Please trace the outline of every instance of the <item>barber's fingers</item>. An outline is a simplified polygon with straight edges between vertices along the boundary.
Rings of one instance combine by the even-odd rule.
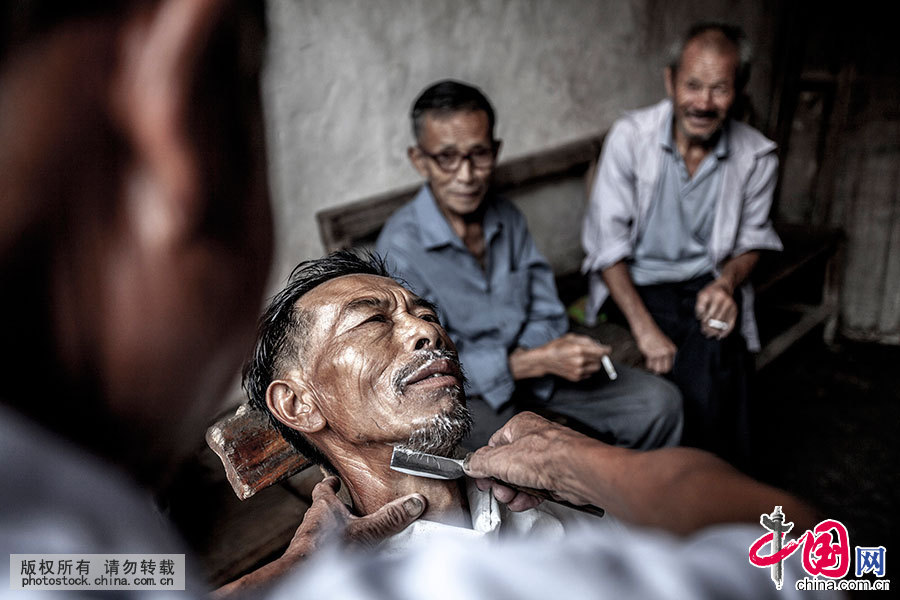
[[[494,481],[491,487],[491,494],[500,502],[506,504],[508,508],[514,512],[519,512],[531,509],[541,504],[542,500],[525,492],[519,491]]]
[[[490,447],[500,446],[511,443],[524,436],[541,430],[552,423],[548,420],[530,411],[524,411],[515,415],[505,424],[490,437],[487,446]]]
[[[536,507],[542,503],[542,499],[533,496],[524,492],[517,492],[514,498],[507,503],[507,507],[514,512],[520,512],[532,509]]]
[[[314,487],[311,495],[314,502],[317,500],[324,500],[332,497],[336,498],[336,494],[340,487],[340,481],[338,477],[332,475],[326,477]]]
[[[373,545],[403,530],[423,514],[427,505],[425,497],[420,494],[411,494],[392,501],[369,515],[351,520],[348,524],[345,533],[345,538],[355,543],[365,545]]]
[[[509,509],[516,512],[532,509],[541,504],[542,500],[525,492],[519,491],[507,486],[496,480],[487,478],[479,478],[474,480],[477,487],[482,491],[491,492],[494,498],[500,502],[506,504]]]
[[[521,482],[516,479],[516,475],[527,477],[531,473],[529,465],[542,457],[536,457],[528,444],[515,437],[502,439],[494,445],[482,447],[469,455],[464,463],[464,471],[468,476],[476,479],[483,478],[494,478],[532,487],[538,487],[532,482]]]

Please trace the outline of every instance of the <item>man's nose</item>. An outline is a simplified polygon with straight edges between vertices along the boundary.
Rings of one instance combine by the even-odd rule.
[[[704,110],[708,110],[712,109],[714,105],[713,98],[713,92],[712,88],[708,88],[701,91],[699,95],[699,100],[700,108]]]
[[[440,328],[437,324],[414,317],[410,317],[408,344],[415,350],[430,349],[443,349],[446,345]]]
[[[472,162],[472,158],[466,155],[462,160],[456,174],[456,178],[460,181],[468,183],[474,179],[474,168]]]

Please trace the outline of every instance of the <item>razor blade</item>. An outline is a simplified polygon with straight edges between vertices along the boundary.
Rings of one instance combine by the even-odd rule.
[[[438,456],[401,447],[394,447],[391,458],[390,468],[396,471],[415,476],[437,479],[448,480],[457,479],[465,476],[464,466],[467,459],[456,459]],[[501,484],[521,492],[583,512],[602,517],[605,513],[604,509],[591,505],[576,505],[556,498],[548,491],[509,484],[509,483],[494,479]]]

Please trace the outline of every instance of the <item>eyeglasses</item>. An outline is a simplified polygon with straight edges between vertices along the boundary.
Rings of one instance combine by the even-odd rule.
[[[464,154],[454,151],[445,151],[435,154],[430,153],[419,147],[417,148],[421,153],[434,161],[441,170],[450,173],[456,172],[461,166],[464,160],[468,160],[472,168],[485,169],[493,166],[497,154],[498,146],[496,143],[490,147],[477,147]]]

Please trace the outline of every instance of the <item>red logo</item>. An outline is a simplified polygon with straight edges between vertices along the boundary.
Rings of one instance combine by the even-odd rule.
[[[760,551],[767,545],[771,548],[782,544],[773,544],[775,533],[770,531],[756,540],[750,547],[749,558],[752,565],[759,567],[769,567],[782,562],[802,546],[802,563],[805,570],[812,576],[820,575],[831,578],[844,578],[850,570],[850,548],[848,530],[840,521],[829,519],[821,522],[812,530],[808,530],[800,537],[785,544],[779,549],[768,555],[760,555]],[[785,533],[779,533],[782,540]]]

